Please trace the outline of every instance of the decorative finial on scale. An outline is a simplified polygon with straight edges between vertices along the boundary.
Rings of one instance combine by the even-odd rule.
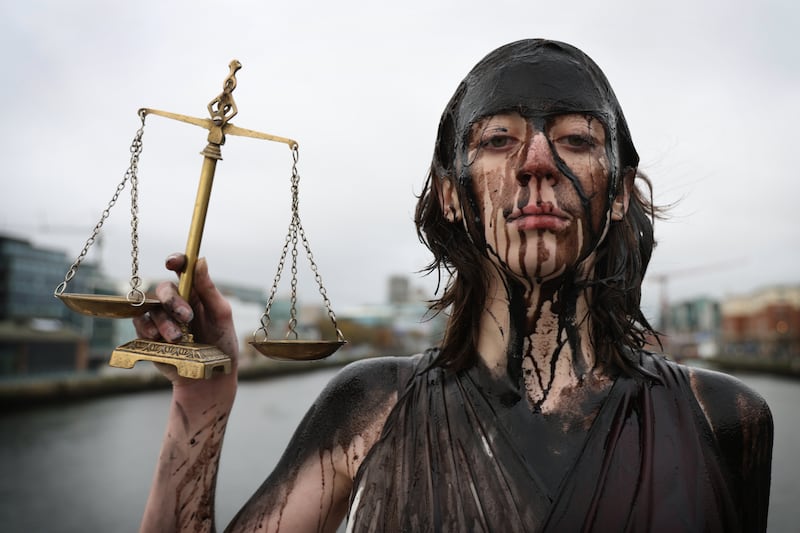
[[[234,59],[229,64],[230,73],[223,83],[223,91],[210,102],[207,106],[213,125],[210,129],[207,142],[222,146],[225,142],[224,126],[237,114],[238,110],[232,93],[238,83],[235,76],[242,66],[238,60]]]

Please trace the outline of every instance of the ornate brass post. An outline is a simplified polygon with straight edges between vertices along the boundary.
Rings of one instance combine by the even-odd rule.
[[[225,142],[226,134],[245,136],[286,143],[294,149],[298,144],[293,140],[235,127],[230,121],[238,112],[232,93],[236,86],[235,74],[242,67],[238,60],[230,62],[230,72],[224,83],[223,92],[207,105],[211,119],[201,119],[153,109],[141,109],[140,114],[153,114],[203,127],[209,130],[206,146],[201,153],[204,157],[186,248],[186,266],[179,279],[179,293],[184,299],[189,300],[193,284],[195,266],[198,259],[217,161],[221,160],[221,147]],[[197,379],[210,377],[216,372],[230,373],[231,367],[231,358],[216,347],[195,343],[186,323],[183,327],[183,337],[179,343],[158,342],[139,339],[127,343],[114,350],[109,361],[111,367],[132,368],[138,360],[146,360],[173,365],[181,376]]]

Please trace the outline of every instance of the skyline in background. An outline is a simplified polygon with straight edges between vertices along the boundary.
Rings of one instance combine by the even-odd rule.
[[[0,231],[76,257],[128,167],[130,141],[139,125],[136,109],[146,107],[206,118],[206,104],[220,92],[232,58],[242,62],[234,97],[240,113],[231,121],[238,126],[296,139],[299,143],[300,217],[333,308],[385,301],[389,276],[406,274],[433,294],[437,278],[416,276],[431,258],[414,233],[413,210],[430,162],[440,113],[466,72],[491,49],[520,38],[543,37],[569,42],[584,50],[603,68],[621,103],[657,203],[671,206],[668,220],[656,222],[657,247],[644,286],[643,304],[648,317],[656,316],[661,276],[667,276],[670,300],[741,295],[768,285],[800,283],[800,215],[796,206],[800,191],[791,143],[800,114],[800,50],[792,35],[800,20],[800,6],[788,1],[696,3],[682,0],[665,5],[646,5],[631,1],[552,3],[421,2],[414,0],[393,7],[350,0],[331,4],[302,1],[289,3],[195,1],[119,3],[80,0],[70,3],[34,1],[0,6],[0,34],[6,77],[0,93],[5,101],[3,192],[0,196]],[[217,172],[201,251],[218,281],[271,288],[290,219],[291,153],[285,145],[229,136]],[[207,133],[196,127],[149,115],[139,168],[140,274],[149,281],[168,277],[162,262],[169,252],[184,250]],[[129,196],[126,187],[104,228],[102,249],[90,252],[114,278],[124,278],[130,273]],[[321,299],[301,246],[298,275],[302,300]],[[279,292],[287,292],[290,273],[286,265]]]

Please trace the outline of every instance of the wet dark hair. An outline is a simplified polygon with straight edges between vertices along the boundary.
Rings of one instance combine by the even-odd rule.
[[[449,311],[450,315],[437,361],[438,365],[455,370],[466,368],[475,364],[481,315],[486,303],[489,275],[485,269],[487,253],[479,210],[472,189],[470,167],[466,154],[472,125],[485,117],[504,112],[515,112],[535,122],[560,114],[579,113],[596,117],[606,129],[606,153],[610,164],[606,213],[625,179],[628,183],[630,198],[628,210],[622,220],[611,223],[605,238],[596,249],[595,276],[588,281],[564,280],[565,285],[582,290],[592,288],[590,315],[592,326],[592,339],[599,362],[612,365],[629,374],[637,373],[638,366],[630,355],[644,346],[648,336],[655,333],[640,309],[641,284],[654,247],[653,221],[659,210],[653,205],[651,183],[637,168],[639,160],[620,106],[604,74],[588,56],[573,46],[555,41],[532,39],[510,43],[492,52],[479,62],[461,83],[442,114],[431,167],[417,205],[415,219],[419,238],[435,256],[425,270],[448,276],[443,294],[429,306],[434,313]],[[443,180],[450,180],[456,185],[465,224],[449,222],[442,208]],[[569,168],[556,157],[558,169],[575,181]],[[645,191],[637,187],[635,178],[644,183]]]

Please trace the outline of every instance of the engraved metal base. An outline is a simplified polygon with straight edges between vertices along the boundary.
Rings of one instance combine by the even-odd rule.
[[[231,361],[230,357],[214,346],[192,343],[171,343],[151,341],[136,339],[118,347],[114,350],[108,364],[113,367],[131,369],[137,361],[144,360],[168,364],[174,366],[180,376],[193,379],[210,379],[216,372],[223,372],[228,375],[231,371]]]

